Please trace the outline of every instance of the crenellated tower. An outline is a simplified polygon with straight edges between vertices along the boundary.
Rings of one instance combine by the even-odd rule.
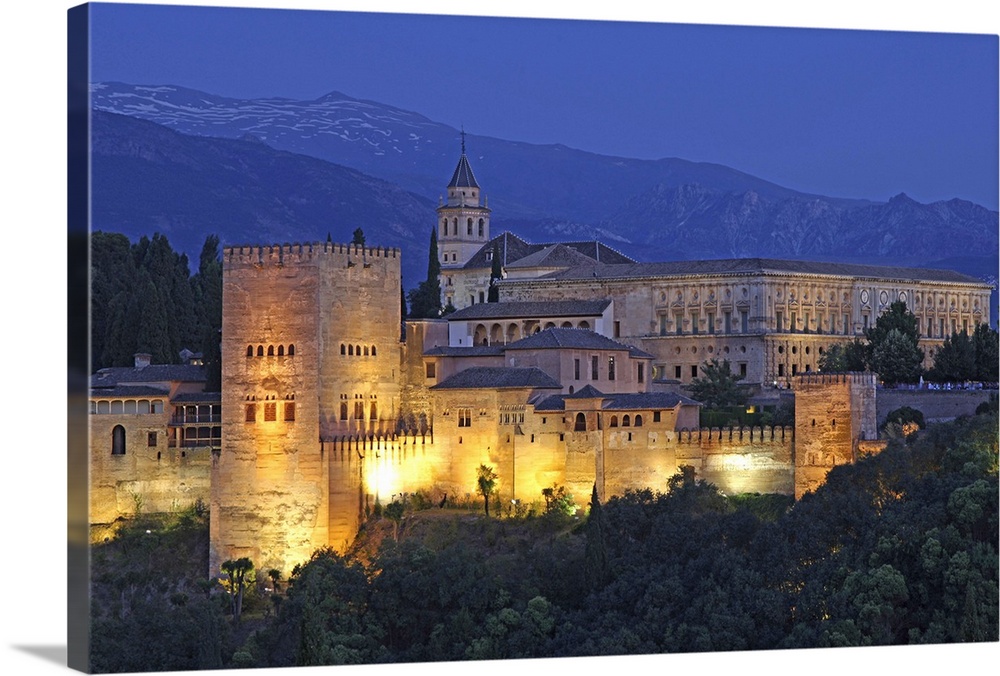
[[[490,238],[490,211],[482,195],[466,153],[465,134],[463,130],[460,158],[447,189],[447,201],[441,203],[437,209],[438,219],[438,247],[441,263],[442,274],[462,267]]]

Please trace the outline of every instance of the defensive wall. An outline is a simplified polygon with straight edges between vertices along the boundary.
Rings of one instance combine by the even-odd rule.
[[[925,421],[941,421],[950,420],[963,415],[974,415],[977,407],[982,403],[988,401],[991,394],[996,395],[998,390],[930,389],[900,389],[880,388],[877,393],[876,401],[877,407],[877,417],[879,425],[884,423],[889,413],[904,406],[918,410],[924,415]]]

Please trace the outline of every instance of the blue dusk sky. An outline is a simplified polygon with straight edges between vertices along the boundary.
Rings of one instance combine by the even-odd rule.
[[[397,106],[475,134],[542,144],[557,143],[602,154],[651,159],[670,157],[723,164],[799,191],[884,201],[903,191],[921,203],[960,197],[994,209],[998,208],[998,37],[984,21],[982,34],[722,25],[667,23],[669,12],[653,21],[597,21],[550,9],[551,19],[225,7],[95,4],[92,16],[92,80],[152,85],[179,85],[229,97],[314,99],[332,91]],[[303,6],[357,9],[344,2],[313,2]],[[906,27],[905,23],[881,20],[880,28]],[[724,12],[708,16],[714,22],[727,20]]]

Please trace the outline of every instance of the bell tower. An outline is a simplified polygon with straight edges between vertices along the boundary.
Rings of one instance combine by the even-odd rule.
[[[450,182],[447,187],[447,201],[441,203],[437,209],[438,221],[438,247],[441,264],[442,273],[461,268],[490,240],[489,218],[490,211],[481,198],[481,190],[475,178],[466,153],[465,142],[465,134],[462,130],[461,155]]]

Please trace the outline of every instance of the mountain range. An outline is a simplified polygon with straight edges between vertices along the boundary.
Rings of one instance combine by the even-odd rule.
[[[320,240],[348,241],[354,229],[362,226],[370,243],[404,249],[404,283],[411,288],[425,275],[427,238],[436,220],[434,211],[460,154],[461,131],[413,112],[335,92],[308,102],[281,98],[238,100],[178,87],[99,83],[91,85],[92,133],[93,227],[135,236],[162,231],[182,251],[197,252],[207,232],[217,233],[225,244]],[[998,212],[958,198],[924,205],[901,193],[884,203],[801,193],[721,165],[673,158],[643,160],[600,155],[559,145],[540,145],[466,134],[468,156],[493,213],[493,233],[508,229],[532,242],[599,239],[640,261],[759,256],[952,268],[979,277],[997,275]]]

